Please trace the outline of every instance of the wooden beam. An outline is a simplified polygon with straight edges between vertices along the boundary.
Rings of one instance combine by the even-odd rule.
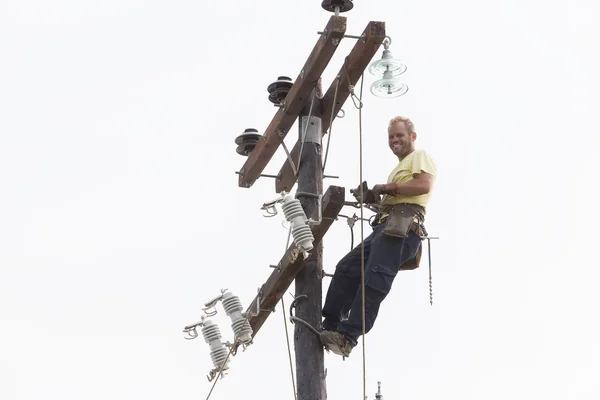
[[[346,17],[338,16],[331,16],[323,34],[319,38],[293,85],[290,89],[284,101],[284,106],[279,108],[260,141],[248,157],[239,174],[239,186],[248,188],[253,185],[265,168],[291,128],[333,55],[345,33],[346,27]]]
[[[253,337],[255,336],[296,277],[304,265],[304,260],[302,254],[299,255],[293,244],[288,249],[275,269],[267,280],[262,286],[260,292],[251,303],[246,312],[255,314],[256,310],[257,301],[259,301],[260,309],[258,315],[253,315],[248,319],[253,330]],[[314,238],[313,243],[315,250],[321,241],[331,225],[344,205],[345,195],[345,188],[337,186],[330,186],[322,198],[322,220],[320,224],[311,227]]]
[[[321,102],[323,106],[322,119],[322,130],[324,135],[330,127],[331,118],[332,114],[336,116],[350,95],[349,85],[355,86],[372,59],[377,52],[386,36],[385,26],[385,22],[370,21],[363,33],[365,40],[358,40],[346,59],[338,74],[340,79],[335,105],[333,101],[335,93],[336,81],[335,79],[324,96]],[[276,181],[275,189],[278,193],[284,191],[290,192],[297,179],[288,161],[286,161],[281,168]],[[301,144],[299,140],[290,152],[293,160],[297,160],[300,150]]]

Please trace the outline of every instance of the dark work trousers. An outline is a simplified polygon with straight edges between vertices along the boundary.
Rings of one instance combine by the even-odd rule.
[[[390,291],[394,280],[402,264],[416,256],[421,240],[412,230],[407,238],[392,237],[381,233],[386,223],[382,223],[374,228],[372,233],[364,240],[365,270],[365,333],[369,332],[373,326],[379,311],[380,305]],[[361,275],[361,245],[359,244],[340,260],[336,268],[328,290],[323,310],[323,329],[337,331],[342,333],[356,342],[362,333],[362,298]]]

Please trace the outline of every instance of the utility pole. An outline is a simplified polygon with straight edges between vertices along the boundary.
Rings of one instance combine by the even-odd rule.
[[[320,200],[323,190],[322,147],[321,99],[317,94],[320,89],[316,87],[299,115],[299,141],[301,145],[300,161],[298,167],[298,187],[296,196],[301,202],[303,208],[308,218],[317,221],[319,217]],[[297,385],[297,400],[326,400],[324,356],[324,349],[318,336],[307,327],[302,324],[295,323],[294,333]],[[304,261],[304,265],[296,277],[295,282],[295,290],[296,296],[302,295],[307,296],[297,302],[295,315],[320,330],[322,302],[322,277],[323,273],[322,258],[322,241],[311,252],[310,256]]]
[[[196,328],[201,326],[205,341],[210,345],[213,364],[209,380],[218,378],[224,370],[229,369],[229,356],[235,356],[240,345],[247,348],[295,280],[295,298],[289,312],[295,307],[295,315],[289,318],[295,322],[294,339],[296,362],[296,399],[301,400],[327,400],[323,348],[319,335],[322,325],[323,238],[345,205],[345,187],[330,185],[323,194],[323,161],[322,140],[341,111],[349,97],[358,109],[354,88],[366,69],[383,77],[371,85],[371,93],[383,97],[395,97],[406,92],[407,87],[393,78],[403,72],[405,67],[393,58],[389,50],[391,38],[386,35],[385,22],[371,20],[360,35],[346,35],[347,18],[339,15],[354,8],[352,0],[322,0],[321,7],[332,14],[323,30],[317,32],[318,38],[295,80],[283,75],[268,86],[269,99],[276,107],[277,111],[262,134],[250,127],[235,139],[237,153],[247,158],[238,174],[238,187],[251,188],[260,177],[275,178],[275,192],[281,195],[278,199],[263,204],[263,208],[273,216],[277,214],[274,205],[281,201],[285,217],[292,223],[294,240],[276,265],[270,265],[274,270],[259,289],[257,295],[243,313],[239,298],[227,292],[205,304],[205,313],[209,316],[215,315],[214,306],[219,300],[232,320],[232,328],[239,339],[223,343],[221,333],[215,324],[203,318],[201,322],[186,326],[184,330],[192,339],[198,336]],[[343,38],[357,40],[326,92],[321,89],[321,77]],[[279,147],[283,147],[287,156],[277,175],[262,174]],[[284,139],[298,119],[298,140],[291,151],[285,146]],[[370,61],[383,43],[385,49],[381,59],[369,66]],[[265,384],[273,366],[268,366],[265,370]],[[295,198],[290,193],[297,182]],[[376,398],[383,399],[379,388]]]
[[[236,138],[237,152],[247,158],[239,172],[239,187],[250,188],[261,177],[275,178],[275,193],[290,193],[297,181],[296,197],[299,201],[310,224],[310,229],[314,237],[313,246],[307,257],[292,243],[287,250],[267,280],[260,288],[257,295],[245,311],[254,338],[295,279],[295,316],[320,331],[322,310],[322,239],[345,204],[345,188],[332,185],[323,193],[322,139],[348,99],[355,95],[354,87],[386,38],[385,22],[369,21],[361,35],[346,35],[346,18],[339,14],[353,9],[352,0],[322,0],[322,8],[332,13],[325,28],[318,32],[318,39],[296,79],[281,77],[269,86],[269,99],[277,107],[277,111],[262,135],[255,129],[248,129]],[[298,400],[326,400],[324,349],[318,334],[304,324],[295,323],[294,340],[296,363],[296,387]],[[321,77],[343,38],[352,38],[357,42],[345,58],[334,80],[324,94],[321,88]],[[277,175],[262,174],[279,146],[284,148],[287,158]],[[285,146],[284,139],[297,119],[299,138],[291,152]]]

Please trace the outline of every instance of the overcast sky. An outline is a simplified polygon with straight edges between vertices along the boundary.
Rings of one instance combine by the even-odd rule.
[[[208,346],[202,339],[184,341],[182,327],[200,319],[202,304],[228,287],[248,305],[283,254],[287,237],[282,215],[264,219],[259,206],[276,197],[273,180],[263,177],[250,189],[238,188],[236,173],[246,160],[235,153],[234,138],[249,127],[264,131],[275,112],[265,88],[281,74],[295,78],[330,16],[317,0],[297,2],[274,1],[21,1],[1,0],[0,11],[0,399],[205,399],[211,385],[204,377],[212,367]],[[427,257],[419,270],[400,273],[372,331],[366,336],[368,399],[372,399],[380,380],[386,399],[498,399],[593,400],[600,398],[600,345],[597,239],[599,217],[597,184],[599,132],[597,119],[599,80],[599,5],[595,0],[420,1],[357,1],[348,17],[347,34],[359,35],[370,20],[384,20],[393,42],[391,51],[409,67],[402,77],[411,90],[397,99],[374,98],[367,89],[378,78],[366,74],[364,94],[364,177],[372,184],[383,182],[397,162],[385,143],[387,122],[397,114],[412,117],[418,133],[417,146],[432,153],[440,172],[426,222],[431,235],[442,237],[432,245],[434,306],[429,305]],[[293,399],[282,314],[280,305],[256,337],[254,345],[232,359],[230,374],[218,383],[210,399]],[[324,183],[352,187],[359,183],[358,112],[349,100],[344,107],[346,117],[335,121],[326,173],[341,177]],[[326,354],[329,399],[362,399],[362,350],[360,344],[348,360]],[[327,273],[350,248],[350,232],[343,218],[334,224],[324,240]],[[322,78],[326,89],[355,41],[344,39]],[[276,174],[286,158],[281,148],[263,172]],[[221,312],[216,318],[227,340],[231,340],[230,320]],[[295,127],[285,140],[290,149],[297,139]]]

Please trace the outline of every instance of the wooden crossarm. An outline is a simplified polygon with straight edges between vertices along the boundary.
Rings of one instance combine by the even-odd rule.
[[[336,80],[334,80],[321,101],[323,107],[322,118],[322,132],[326,133],[330,126],[332,113],[335,118],[350,95],[349,85],[355,86],[372,59],[377,52],[386,36],[385,26],[385,22],[380,22],[370,21],[363,33],[365,40],[358,40],[346,59],[338,74],[340,79],[335,105],[333,102],[335,92]],[[284,190],[290,192],[297,180],[290,164],[287,160],[281,168],[276,181],[275,189],[278,194]],[[298,160],[301,144],[299,140],[292,149],[291,154],[293,160]]]
[[[277,304],[281,299],[297,275],[303,267],[304,261],[302,254],[297,255],[294,244],[292,244],[285,253],[278,265],[278,268],[274,270],[267,280],[262,286],[260,292],[251,303],[246,312],[251,313],[256,312],[258,298],[261,311],[256,315],[249,317],[249,321],[252,328],[254,337],[260,329]],[[344,205],[345,197],[345,188],[337,186],[330,186],[323,196],[322,201],[322,220],[320,224],[311,226],[312,233],[314,237],[313,244],[315,248],[322,239],[332,224]]]
[[[319,38],[301,71],[286,96],[283,107],[279,108],[261,139],[248,157],[239,174],[239,187],[250,188],[259,177],[290,130],[314,88],[337,48],[340,41],[343,37],[346,29],[346,17],[338,16],[331,16],[323,34]]]

